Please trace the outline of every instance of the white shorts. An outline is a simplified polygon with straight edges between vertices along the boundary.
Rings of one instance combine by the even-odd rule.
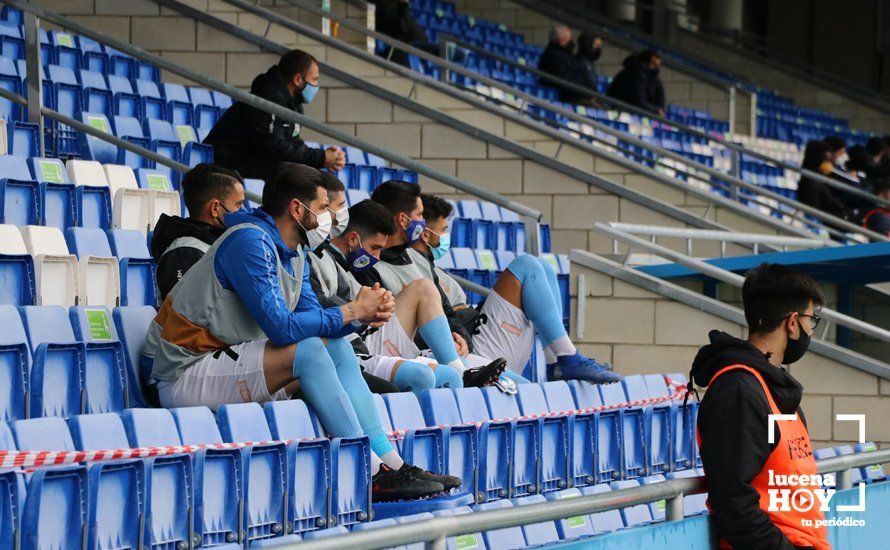
[[[394,313],[389,321],[368,336],[363,339],[371,355],[376,355],[403,358],[410,360],[420,355],[420,350],[413,341],[407,334]]]
[[[269,394],[265,379],[263,365],[264,350],[267,341],[264,339],[231,346],[231,350],[238,356],[236,361],[226,353],[209,353],[188,368],[174,381],[159,381],[157,385],[161,405],[166,408],[197,406],[206,406],[215,411],[219,405],[252,402],[262,403],[267,401],[287,399],[288,395],[283,388],[273,395]]]
[[[492,291],[485,300],[481,310],[487,317],[487,322],[480,324],[479,333],[474,336],[474,350],[475,354],[493,359],[501,357],[507,359],[507,368],[515,373],[522,374],[529,360],[534,349],[535,337],[535,329],[522,310],[514,306],[496,293]]]
[[[391,382],[394,370],[398,362],[403,361],[410,361],[428,365],[432,367],[437,366],[437,360],[421,356],[409,359],[408,358],[376,355],[366,358],[360,358],[360,363],[363,369],[366,373]]]

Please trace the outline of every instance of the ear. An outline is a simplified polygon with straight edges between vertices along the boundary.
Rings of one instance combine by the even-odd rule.
[[[786,327],[791,335],[796,335],[799,329],[800,329],[799,316],[798,312],[793,312],[786,320]]]

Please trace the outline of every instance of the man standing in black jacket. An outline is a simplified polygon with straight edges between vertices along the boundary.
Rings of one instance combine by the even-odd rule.
[[[639,53],[627,56],[622,63],[623,68],[613,78],[608,87],[606,92],[608,96],[658,115],[665,116],[665,94],[663,84],[659,76],[661,61],[661,57],[655,50],[645,50]]]
[[[238,171],[245,178],[257,178],[269,182],[273,181],[282,163],[289,162],[337,171],[345,165],[345,153],[339,148],[315,149],[308,147],[300,137],[301,125],[280,119],[273,115],[238,101],[223,114],[203,142],[213,146],[215,162]],[[250,90],[252,94],[303,115],[304,104],[310,103],[319,88],[319,67],[315,58],[302,50],[292,50],[283,55],[279,63],[254,79]]]
[[[709,488],[708,506],[723,548],[785,550],[797,548],[828,549],[826,528],[817,521],[824,518],[818,504],[803,513],[775,498],[781,494],[807,490],[813,492],[810,502],[821,502],[814,495],[823,486],[821,481],[802,481],[796,486],[787,487],[775,479],[806,479],[799,476],[815,476],[817,469],[801,405],[802,385],[782,366],[797,362],[807,350],[812,334],[819,322],[818,309],[825,301],[818,285],[812,278],[791,268],[775,264],[763,264],[746,276],[742,291],[749,336],[745,341],[719,331],[710,331],[710,344],[700,349],[692,365],[690,386],[708,386],[698,414],[697,427],[701,456]],[[791,416],[794,420],[770,418],[778,414]],[[770,440],[770,423],[776,428]]]
[[[538,65],[538,69],[555,77],[586,87],[592,87],[587,79],[588,75],[586,69],[574,55],[575,45],[570,28],[564,25],[556,25],[550,32],[547,46],[541,55]],[[590,102],[592,98],[588,95],[584,95],[551,82],[546,84],[559,90],[560,99],[567,102]]]

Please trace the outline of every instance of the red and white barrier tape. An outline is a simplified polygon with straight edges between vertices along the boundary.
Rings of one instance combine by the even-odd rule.
[[[87,462],[158,457],[176,454],[188,454],[203,450],[229,450],[269,444],[287,444],[297,441],[307,441],[313,438],[302,439],[247,442],[160,446],[109,450],[79,451],[26,451],[0,450],[0,468],[33,467],[73,464]],[[557,417],[580,414],[586,414],[637,406],[652,405],[682,399],[686,392],[685,386],[675,384],[668,380],[669,385],[674,391],[670,396],[637,400],[616,404],[565,411],[495,419],[490,422],[502,422]],[[387,434],[390,439],[399,440],[412,430],[395,430]],[[463,424],[481,426],[486,422],[472,422]],[[450,426],[442,425],[429,428],[445,428]]]

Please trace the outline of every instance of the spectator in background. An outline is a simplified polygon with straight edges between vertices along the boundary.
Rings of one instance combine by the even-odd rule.
[[[575,57],[579,71],[578,80],[581,85],[589,88],[595,90],[597,89],[597,75],[595,67],[596,61],[600,58],[602,51],[602,41],[600,37],[594,34],[585,32],[578,37],[578,49]]]
[[[538,69],[548,74],[584,87],[590,87],[586,80],[585,75],[574,55],[575,45],[571,31],[566,25],[557,25],[550,31],[548,44],[542,54],[538,64]],[[552,82],[546,82],[548,86],[555,87],[559,92],[560,100],[575,103],[583,103],[590,102],[591,96],[582,94]]]
[[[238,171],[245,178],[257,178],[269,182],[273,181],[282,163],[295,163],[337,171],[345,165],[345,153],[339,148],[315,149],[308,147],[300,137],[301,126],[276,117],[266,112],[238,101],[223,114],[203,142],[213,146],[215,162]],[[300,114],[304,113],[304,105],[310,103],[319,88],[319,67],[315,58],[302,50],[292,50],[283,55],[278,63],[254,79],[250,90],[252,94]]]
[[[838,218],[847,219],[848,212],[845,204],[826,183],[813,179],[806,175],[802,175],[798,183],[797,200],[801,202]],[[828,146],[824,142],[815,140],[807,143],[802,164],[803,169],[818,173],[824,176],[831,176],[833,168]]]
[[[884,139],[879,137],[870,137],[866,143],[865,148],[869,156],[868,164],[865,169],[867,177],[874,180],[890,175],[890,156],[887,155],[887,145]]]
[[[410,8],[410,0],[370,0],[376,7],[376,31],[438,56],[440,55],[440,48],[438,44],[430,43],[427,33],[414,17]],[[397,49],[390,54],[384,54],[394,62],[408,67],[408,54],[402,50]]]
[[[828,156],[832,164],[831,178],[850,187],[867,193],[871,192],[869,183],[859,177],[858,172],[848,170],[847,165],[850,159],[847,152],[846,143],[843,139],[837,136],[829,136],[822,140],[828,150]],[[873,202],[865,198],[849,194],[841,193],[840,198],[843,202],[851,220],[855,223],[861,223],[863,215],[874,206]]]
[[[868,229],[886,236],[890,237],[890,209],[885,206],[878,206],[869,212],[864,216],[863,225]],[[878,181],[874,188],[874,193],[880,198],[884,200],[890,201],[890,177],[886,177]]]
[[[665,94],[663,84],[659,76],[661,61],[661,55],[654,50],[648,49],[641,52],[627,56],[622,63],[623,67],[612,80],[607,90],[607,95],[621,101],[664,117],[665,111]]]

